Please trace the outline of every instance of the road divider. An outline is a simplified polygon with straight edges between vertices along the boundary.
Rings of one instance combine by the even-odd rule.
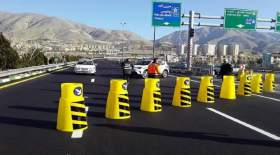
[[[266,73],[268,74],[265,74],[264,90],[266,92],[274,92],[276,88],[275,81],[275,74],[271,73]]]
[[[259,94],[263,92],[263,87],[262,74],[258,73],[254,73],[252,79],[252,83],[251,88],[253,93],[255,93]]]
[[[250,96],[252,95],[251,86],[251,82],[252,78],[250,74],[244,74],[240,75],[240,82],[239,82],[237,94],[241,96]]]
[[[86,109],[85,100],[83,96],[83,85],[80,83],[62,83],[61,86],[61,95],[59,103],[57,119],[57,130],[65,132],[72,132],[76,131],[80,132],[85,130],[88,128],[87,117]]]
[[[191,97],[190,82],[190,78],[188,77],[177,77],[176,80],[176,84],[174,92],[172,104],[173,106],[186,108],[191,107]]]
[[[128,92],[127,90],[128,84],[126,80],[111,80],[110,83],[110,88],[109,93],[107,99],[105,117],[111,119],[128,119],[131,117],[129,101]]]
[[[201,81],[200,83],[199,90],[198,94],[197,99],[198,102],[209,103],[214,103],[215,101],[214,88],[213,81],[213,77],[211,76],[203,76],[202,78],[201,76]]]
[[[222,86],[220,92],[220,98],[223,99],[235,100],[236,99],[235,84],[235,77],[233,76],[224,76],[223,79]]]
[[[140,108],[142,111],[151,112],[161,112],[162,110],[162,106],[160,86],[160,79],[147,78],[146,80],[145,78],[145,84],[144,89],[142,95],[141,104]]]

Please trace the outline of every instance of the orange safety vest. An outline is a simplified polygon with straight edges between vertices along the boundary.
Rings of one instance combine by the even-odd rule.
[[[159,64],[151,63],[152,64],[148,65],[148,74],[159,74],[158,65]]]

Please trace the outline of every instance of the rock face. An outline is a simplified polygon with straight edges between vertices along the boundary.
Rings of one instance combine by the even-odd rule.
[[[240,44],[241,49],[250,51],[261,52],[279,52],[280,50],[280,35],[279,33],[267,32],[245,31],[229,30],[225,30],[221,28],[209,28],[203,27],[205,28],[200,28],[195,31],[195,42],[198,44],[214,43],[215,44]],[[172,33],[157,40],[158,43],[170,43],[173,45],[179,45],[183,43],[187,43],[187,41],[188,31],[177,31]]]
[[[132,43],[136,43],[151,44],[151,42],[141,37],[134,33],[126,31],[110,30],[99,29],[89,26],[66,20],[37,14],[27,13],[16,14],[12,13],[0,12],[0,32],[2,32],[11,40],[19,41],[36,40],[52,40],[66,42],[79,42],[100,41],[104,41],[113,42],[118,41],[127,40]]]

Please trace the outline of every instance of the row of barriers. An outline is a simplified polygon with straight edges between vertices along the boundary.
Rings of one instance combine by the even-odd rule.
[[[87,108],[83,94],[83,84],[79,83],[63,83],[61,86],[61,97],[59,103],[57,119],[57,130],[67,132],[82,131],[88,129],[87,116]],[[266,74],[263,85],[262,74],[242,74],[240,80],[237,92],[235,90],[235,76],[224,76],[220,92],[220,98],[233,100],[236,99],[236,94],[242,96],[251,96],[252,93],[262,93],[263,90],[267,92],[273,92],[275,89],[275,74]],[[131,116],[128,91],[127,89],[128,85],[126,80],[110,80],[110,88],[107,99],[106,106],[105,117],[109,119],[129,119]],[[162,106],[160,84],[160,79],[147,78],[145,81],[145,85],[143,90],[140,109],[146,112],[162,112]],[[177,77],[172,103],[173,106],[184,108],[189,108],[192,104],[190,84],[191,81],[189,77]],[[202,76],[197,97],[197,102],[210,103],[215,103],[215,87],[213,83],[213,76]]]

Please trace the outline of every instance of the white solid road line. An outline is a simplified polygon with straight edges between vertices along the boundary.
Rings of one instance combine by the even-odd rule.
[[[212,108],[207,108],[207,110],[211,111],[226,118],[231,120],[237,123],[253,130],[266,136],[273,139],[274,140],[275,140],[279,141],[280,139],[280,137],[279,137],[274,134],[272,134],[259,128],[254,126],[242,121],[228,115]]]
[[[273,98],[265,96],[254,94],[251,95],[255,96],[268,99],[273,100],[279,102],[280,102],[280,99]]]

